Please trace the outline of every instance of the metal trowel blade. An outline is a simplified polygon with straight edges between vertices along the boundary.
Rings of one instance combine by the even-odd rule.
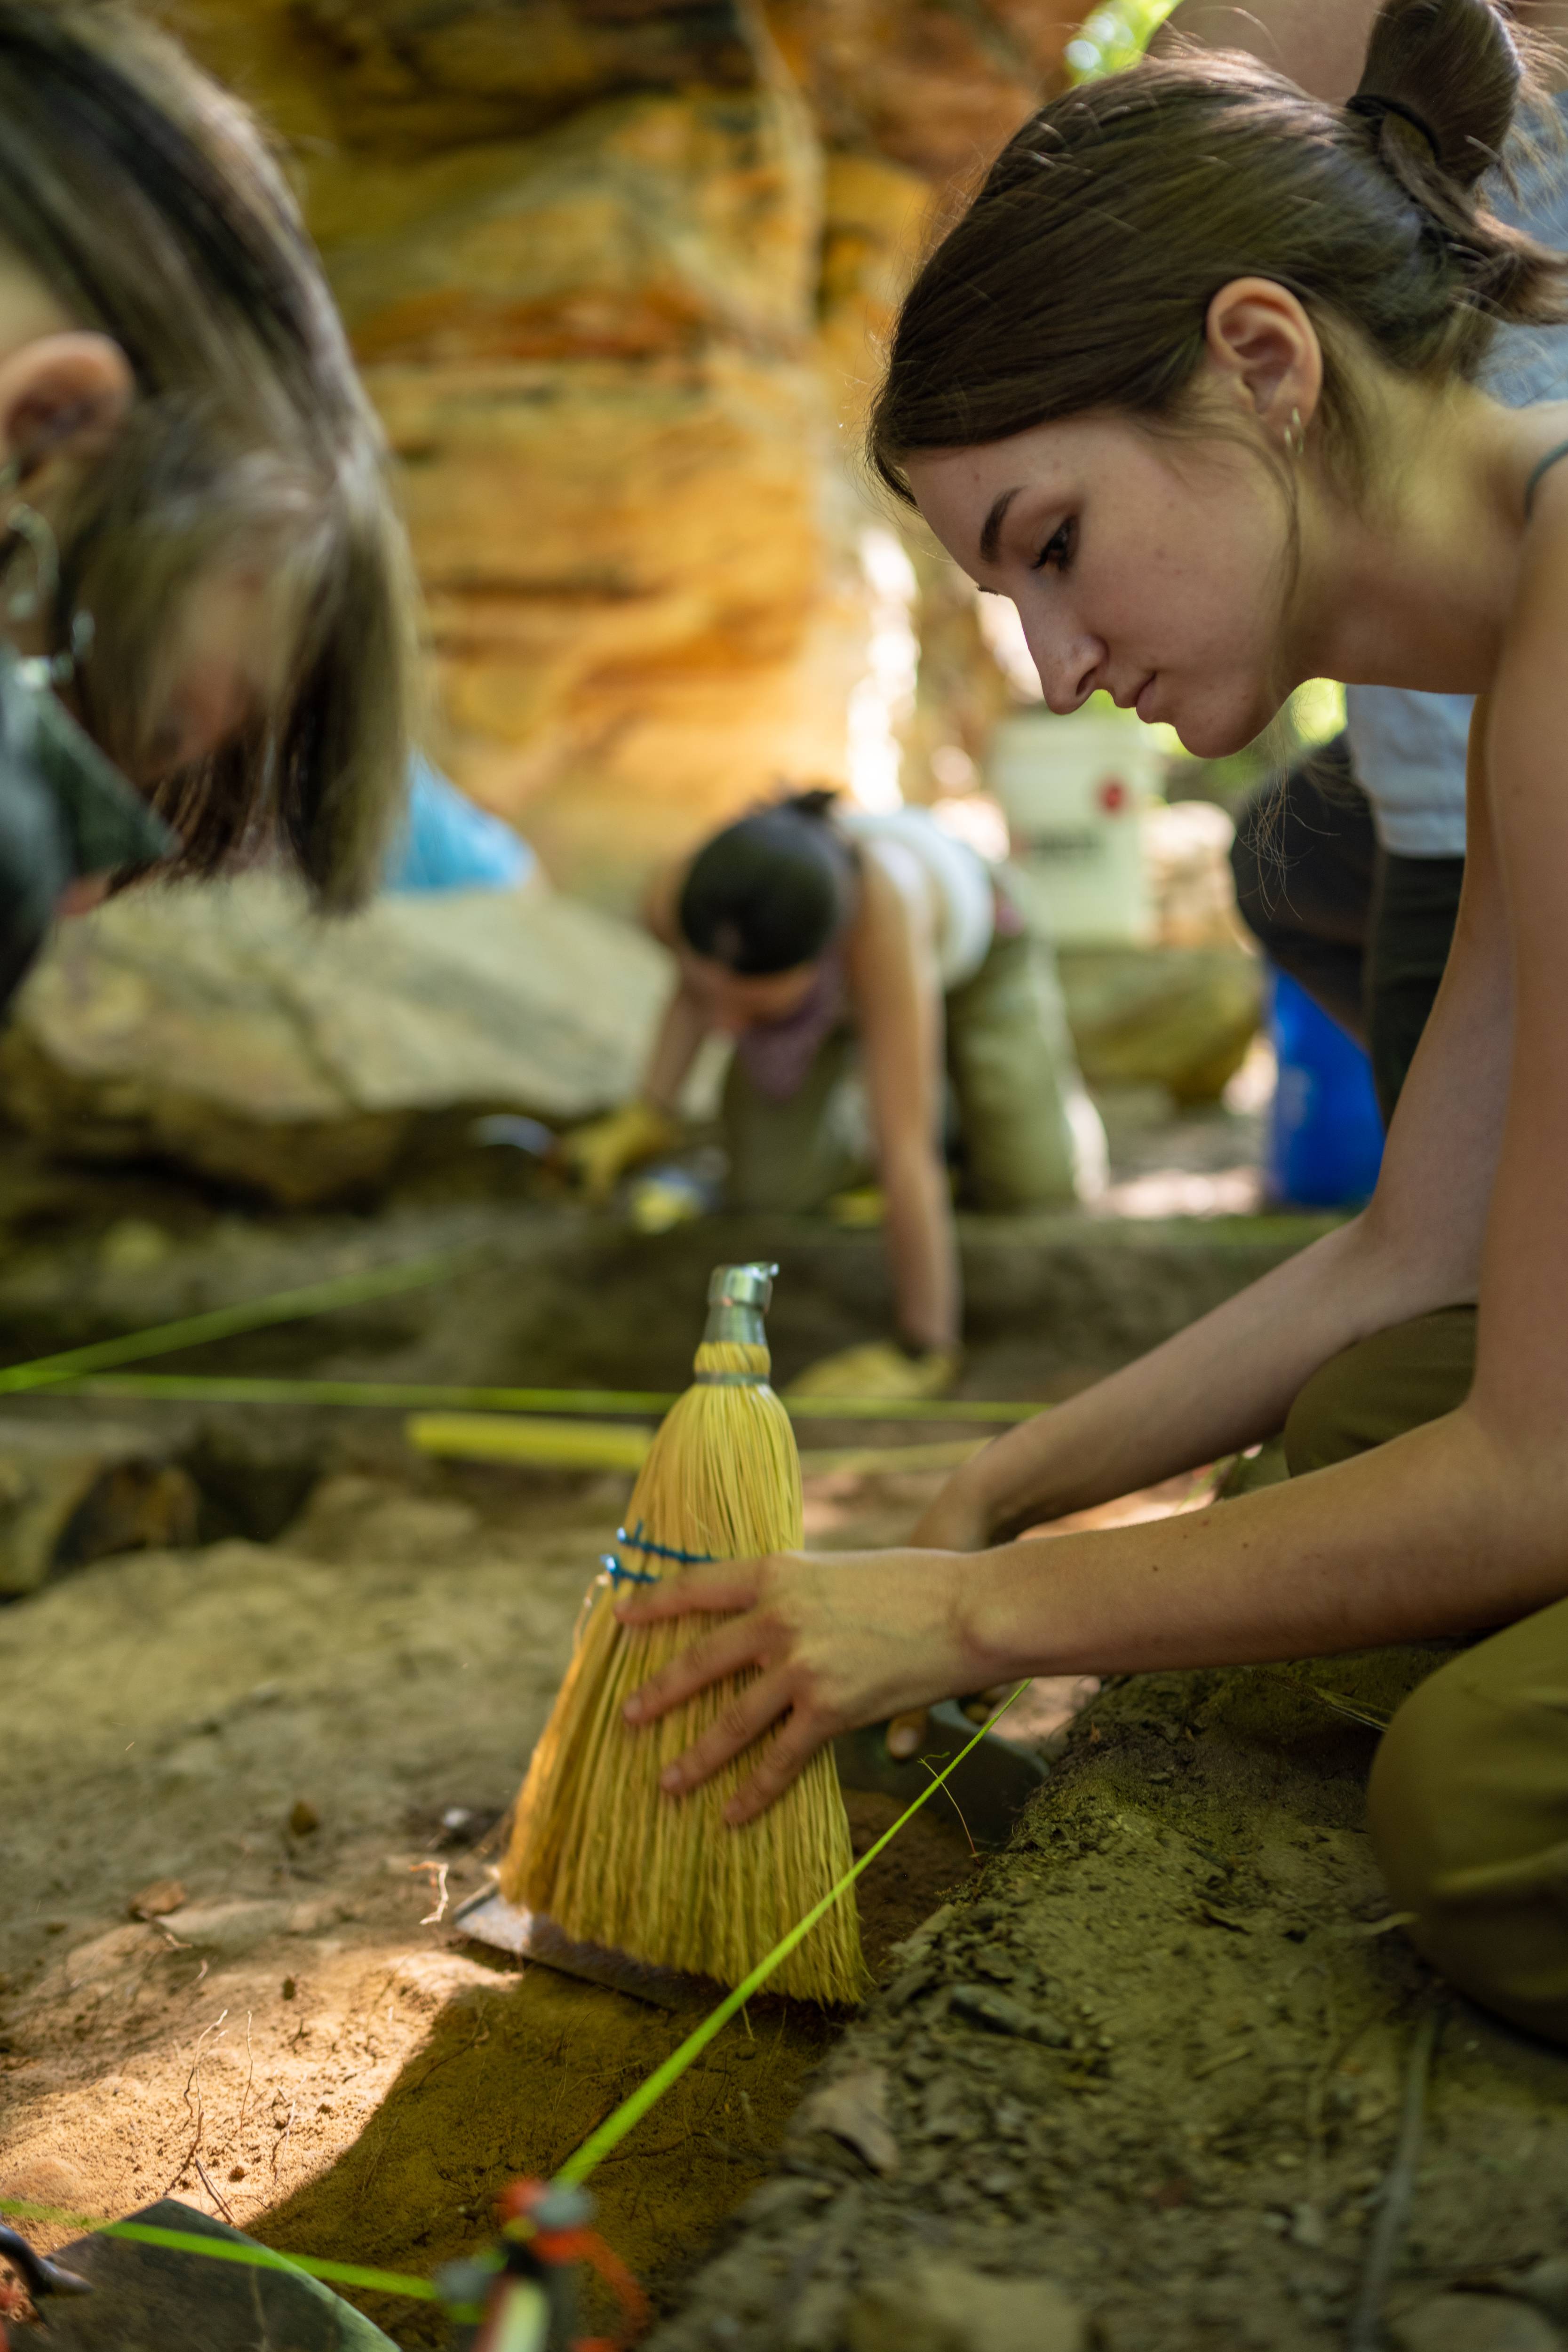
[[[646,1963],[618,1950],[571,1939],[551,1917],[510,1904],[492,1886],[468,1899],[452,1913],[452,1925],[465,1935],[496,1948],[669,2011],[711,2004],[719,1989],[709,1979]]]
[[[47,2301],[47,2327],[14,2332],[12,2342],[47,2352],[395,2352],[392,2339],[321,2282],[304,2274],[94,2233],[63,2249],[58,2261],[85,2278],[93,2291],[78,2302]],[[200,2210],[167,2197],[127,2218],[215,2242],[234,2252],[259,2243]]]
[[[886,1722],[838,1736],[833,1746],[841,1785],[846,1789],[880,1792],[908,1804],[930,1789],[934,1776],[969,1747],[970,1752],[952,1770],[942,1788],[978,1847],[997,1851],[1006,1846],[1017,1814],[1050,1774],[1045,1759],[992,1732],[974,1741],[975,1727],[955,1703],[947,1700],[928,1709],[926,1742],[921,1755],[899,1760],[888,1754]]]

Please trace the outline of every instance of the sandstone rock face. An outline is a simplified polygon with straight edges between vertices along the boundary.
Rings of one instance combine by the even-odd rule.
[[[572,900],[538,891],[382,899],[363,915],[330,924],[311,919],[282,887],[255,876],[228,884],[128,896],[63,930],[26,986],[0,1047],[0,1106],[55,1149],[96,1159],[166,1158],[298,1206],[348,1195],[385,1177],[419,1114],[479,1106],[515,1108],[563,1123],[623,1098],[636,1081],[668,988],[668,959],[644,935]]]
[[[770,0],[769,17],[794,71],[810,94],[830,145],[848,152],[876,152],[935,181],[968,177],[1001,146],[1057,80],[1064,49],[1083,14],[1068,0]]]
[[[767,15],[742,0],[188,0],[181,29],[270,120],[287,144],[309,217],[396,454],[431,622],[440,711],[431,747],[462,784],[534,840],[557,880],[624,909],[650,867],[783,779],[847,778],[850,702],[868,672],[875,611],[856,550],[871,514],[845,466],[899,290],[927,231],[936,184],[1000,143],[1055,75],[1069,25],[1051,0],[778,0]]]

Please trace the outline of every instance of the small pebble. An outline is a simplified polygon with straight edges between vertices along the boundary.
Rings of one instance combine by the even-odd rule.
[[[1011,1983],[1019,1974],[1017,1964],[1004,1948],[996,1945],[981,1946],[972,1956],[971,1966],[978,1974],[1004,1983]]]
[[[176,1912],[184,1906],[188,1899],[185,1886],[177,1879],[164,1878],[152,1882],[132,1898],[128,1907],[130,1917],[149,1920]]]
[[[1553,2327],[1529,2305],[1493,2295],[1449,2294],[1434,2295],[1392,2320],[1388,2333],[1400,2352],[1559,2352],[1561,2340]]]
[[[290,1811],[288,1821],[289,1832],[296,1837],[302,1837],[314,1832],[321,1827],[321,1817],[316,1808],[304,1798],[296,1801]]]
[[[949,2006],[957,2013],[993,2031],[1058,2048],[1067,2047],[1070,2039],[1067,2030],[1047,2012],[1032,2010],[987,1986],[965,1984],[951,1987]]]

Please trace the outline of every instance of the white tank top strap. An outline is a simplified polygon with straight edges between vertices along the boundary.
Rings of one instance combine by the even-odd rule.
[[[902,844],[916,856],[935,884],[942,910],[939,963],[944,993],[953,992],[975,976],[990,950],[994,933],[994,895],[990,869],[977,853],[942,828],[925,809],[911,805],[883,813],[840,806],[834,808],[834,822],[849,839],[859,841],[885,840]]]

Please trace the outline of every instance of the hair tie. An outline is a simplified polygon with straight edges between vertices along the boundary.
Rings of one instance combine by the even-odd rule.
[[[1367,119],[1380,128],[1384,117],[1394,114],[1418,132],[1427,144],[1436,163],[1442,168],[1444,161],[1440,142],[1428,122],[1413,108],[1400,100],[1374,93],[1357,92],[1345,103],[1344,112]]]

